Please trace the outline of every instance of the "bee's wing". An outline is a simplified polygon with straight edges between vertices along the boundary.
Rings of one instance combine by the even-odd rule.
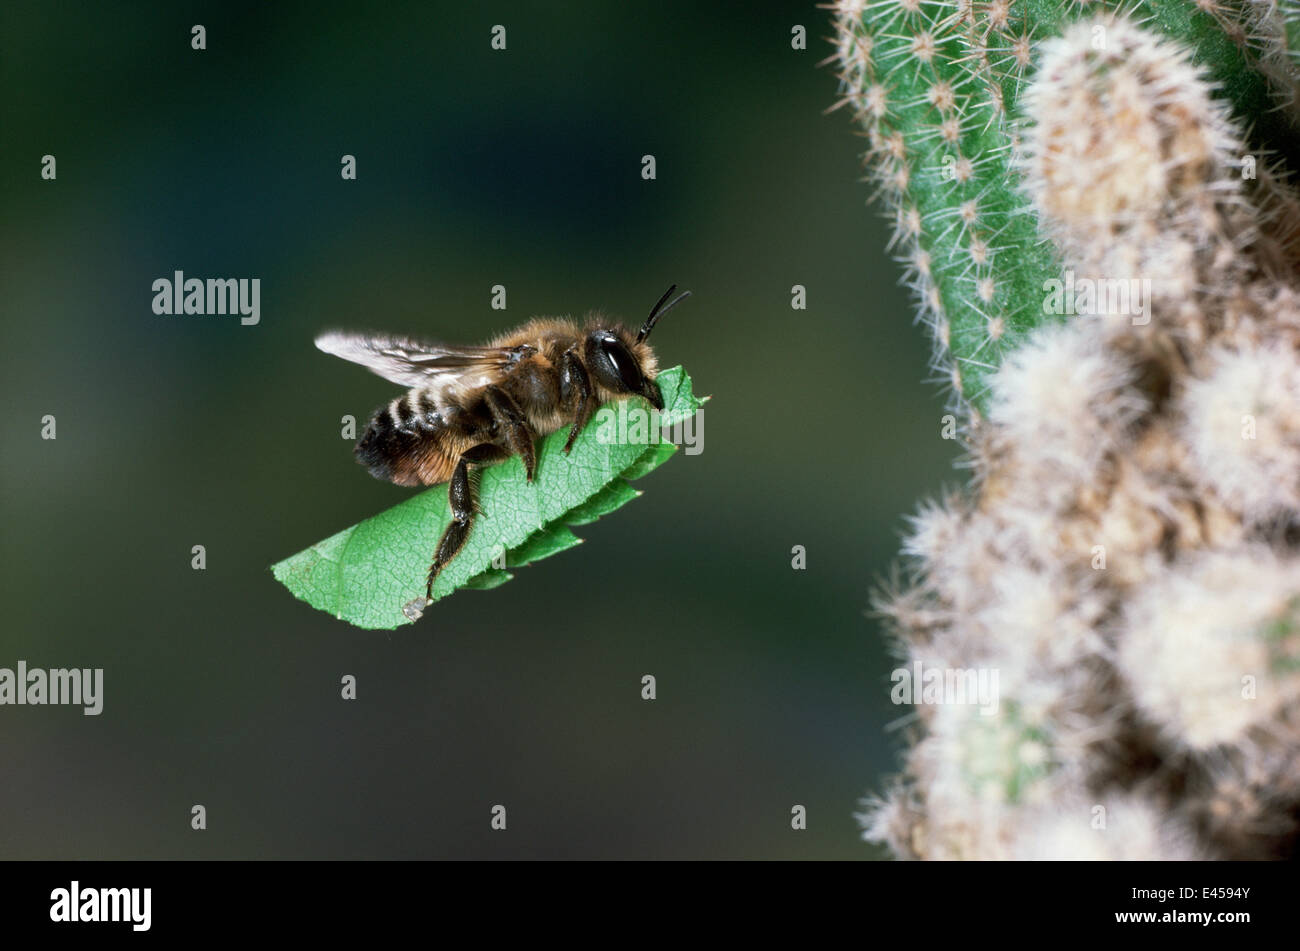
[[[361,365],[387,380],[407,387],[439,387],[452,383],[462,376],[486,376],[506,368],[519,355],[510,348],[474,346],[453,346],[376,334],[329,332],[317,337],[314,344],[322,351]]]

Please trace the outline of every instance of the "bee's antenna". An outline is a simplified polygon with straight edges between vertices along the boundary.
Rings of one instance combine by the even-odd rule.
[[[683,300],[691,295],[691,291],[685,291],[669,303],[665,303],[675,290],[677,285],[673,284],[666,291],[651,310],[649,315],[638,334],[636,343],[640,343],[649,336],[657,321]]]

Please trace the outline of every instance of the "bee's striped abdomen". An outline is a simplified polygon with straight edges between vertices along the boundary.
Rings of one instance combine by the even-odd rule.
[[[431,485],[447,481],[451,476],[458,454],[454,430],[462,427],[448,426],[448,420],[425,391],[411,390],[376,411],[355,450],[356,457],[374,477],[401,485]]]

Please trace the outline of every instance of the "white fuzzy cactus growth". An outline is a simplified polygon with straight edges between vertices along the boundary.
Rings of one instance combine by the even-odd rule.
[[[1019,166],[1036,221],[1082,286],[1139,288],[1123,307],[1078,308],[1060,323],[1034,329],[991,376],[987,415],[968,430],[975,479],[969,494],[921,507],[905,545],[910,581],[878,599],[908,667],[997,671],[997,712],[969,704],[919,703],[917,740],[893,789],[862,816],[867,838],[885,842],[901,858],[1281,858],[1300,854],[1300,284],[1295,267],[1296,201],[1279,174],[1243,178],[1244,134],[1182,46],[1118,17],[1078,23],[1038,48],[1038,69],[1025,95]]]

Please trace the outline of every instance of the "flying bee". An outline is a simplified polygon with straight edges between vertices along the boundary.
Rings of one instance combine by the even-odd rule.
[[[536,318],[482,346],[452,346],[378,334],[325,333],[314,341],[320,350],[359,364],[386,379],[411,389],[374,413],[354,453],[373,476],[403,486],[431,486],[447,482],[452,519],[437,544],[427,576],[426,596],[406,603],[402,611],[414,621],[432,601],[432,588],[437,575],[453,560],[469,536],[476,511],[472,470],[519,455],[530,483],[536,470],[535,440],[568,425],[566,455],[598,407],[607,402],[639,395],[662,411],[655,353],[646,341],[658,320],[690,294],[688,290],[670,301],[675,284],[656,303],[637,333],[593,315],[582,326],[568,319]]]

